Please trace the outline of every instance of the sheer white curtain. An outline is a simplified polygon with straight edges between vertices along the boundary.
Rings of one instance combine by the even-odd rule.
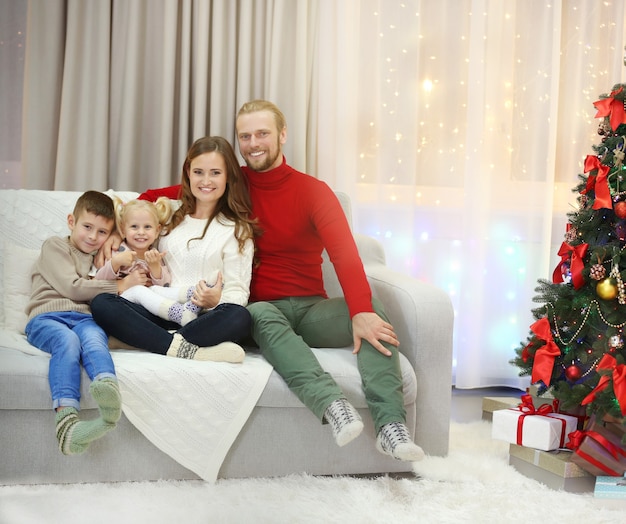
[[[220,134],[234,141],[234,116],[240,104],[256,96],[273,100],[284,110],[288,123],[287,160],[295,167],[324,180],[353,198],[356,231],[377,237],[385,244],[389,266],[442,287],[450,294],[456,311],[454,375],[457,388],[496,385],[526,386],[508,361],[528,333],[537,278],[549,278],[553,270],[583,159],[598,140],[592,102],[624,78],[625,4],[592,0],[440,0],[179,0],[95,0],[90,2],[35,0],[29,2],[25,71],[21,187],[85,190],[89,187],[141,190],[177,182],[184,153],[192,140],[206,134]]]
[[[456,310],[454,380],[457,387],[500,385],[524,387],[528,384],[508,362],[529,331],[537,278],[550,278],[564,233],[567,213],[576,199],[571,191],[592,144],[598,142],[592,102],[624,78],[623,52],[625,12],[623,3],[472,0],[450,2],[361,0],[349,7],[324,4],[329,10],[319,19],[341,21],[347,8],[350,19],[337,34],[332,23],[325,26],[337,41],[320,47],[318,95],[331,111],[317,111],[318,175],[354,196],[358,230],[377,237],[385,244],[390,266],[436,284],[449,292]]]

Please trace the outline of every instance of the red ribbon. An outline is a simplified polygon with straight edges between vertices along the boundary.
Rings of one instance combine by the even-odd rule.
[[[611,127],[615,131],[619,125],[626,122],[626,114],[623,101],[615,99],[615,96],[621,92],[623,88],[621,86],[618,90],[612,91],[609,97],[594,102],[593,104],[597,111],[595,118],[608,116],[609,118]]]
[[[602,208],[613,209],[613,207],[607,178],[610,168],[602,163],[596,155],[588,155],[585,160],[584,167],[584,173],[589,173],[598,170],[595,175],[589,174],[586,186],[580,193],[585,194],[592,190],[595,192],[595,200],[592,208],[596,210]]]
[[[598,372],[604,370],[612,372],[613,386],[614,393],[620,407],[622,415],[626,415],[626,365],[622,364],[618,365],[615,357],[607,353],[602,358],[598,364],[596,369]],[[600,379],[594,390],[585,397],[580,405],[585,405],[594,401],[598,393],[607,387],[610,378],[610,374],[603,374]]]
[[[623,472],[616,472],[601,462],[584,451],[579,448],[583,443],[585,438],[587,437],[595,441],[615,459],[619,461],[619,455],[626,457],[626,451],[613,443],[601,434],[595,431],[581,431],[577,430],[569,434],[569,441],[566,446],[571,449],[582,458],[604,472],[611,476],[622,476]]]
[[[609,476],[621,477],[623,473],[619,473],[613,470],[601,462],[590,455],[581,450],[577,450],[574,452],[586,461],[595,466]]]
[[[566,446],[570,449],[575,450],[579,448],[583,441],[586,435],[586,431],[576,430],[568,435],[568,442]]]
[[[547,342],[535,352],[532,370],[531,382],[535,383],[541,380],[546,386],[550,386],[552,372],[554,365],[554,359],[561,354],[560,349],[554,341],[551,332],[549,321],[544,317],[531,325],[530,329],[538,338]]]
[[[535,408],[532,399],[531,395],[526,394],[521,397],[522,403],[516,408],[523,413],[518,417],[517,428],[516,441],[518,445],[522,445],[523,435],[523,427],[525,416],[533,416],[537,415],[552,418],[556,420],[560,420],[561,424],[560,443],[559,448],[564,446],[566,422],[565,420],[557,417],[551,417],[550,414],[556,411],[558,404],[557,400],[553,401],[553,405],[545,404],[541,405],[539,408]]]
[[[521,396],[521,402],[516,409],[526,414],[534,414],[545,415],[549,413],[558,412],[558,407],[559,401],[556,399],[553,400],[552,405],[546,403],[541,405],[539,408],[535,408],[531,394],[526,393]]]
[[[583,261],[588,249],[588,244],[586,243],[580,244],[576,246],[572,246],[563,241],[557,255],[561,256],[561,260],[553,272],[553,283],[559,283],[563,282],[561,267],[567,260],[571,258],[570,267],[574,288],[578,289],[584,285],[584,279],[582,275],[582,271],[584,268],[584,261]]]

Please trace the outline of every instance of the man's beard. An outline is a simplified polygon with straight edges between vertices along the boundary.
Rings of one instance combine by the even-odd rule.
[[[247,166],[254,171],[261,172],[269,170],[273,165],[282,153],[281,154],[280,144],[278,144],[277,150],[276,154],[270,156],[270,151],[268,150],[265,156],[258,160],[258,163],[255,163],[255,158],[248,155],[245,159]]]

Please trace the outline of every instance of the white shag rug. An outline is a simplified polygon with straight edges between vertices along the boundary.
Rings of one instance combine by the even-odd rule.
[[[229,523],[294,524],[465,523],[497,522],[502,523],[555,522],[573,524],[598,524],[626,522],[626,505],[594,499],[592,494],[574,494],[552,490],[518,473],[508,463],[508,443],[491,440],[491,423],[482,421],[463,424],[454,422],[451,427],[450,453],[446,458],[428,457],[415,465],[416,476],[366,478],[294,476],[266,479],[220,480],[215,484],[193,481],[23,486],[0,486],[0,524],[66,524],[80,523],[186,524]]]

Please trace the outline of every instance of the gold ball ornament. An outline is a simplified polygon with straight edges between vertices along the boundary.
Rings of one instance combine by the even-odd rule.
[[[596,292],[599,297],[604,300],[611,300],[617,297],[618,292],[618,288],[615,279],[608,277],[610,278],[605,278],[598,282],[596,286]]]

